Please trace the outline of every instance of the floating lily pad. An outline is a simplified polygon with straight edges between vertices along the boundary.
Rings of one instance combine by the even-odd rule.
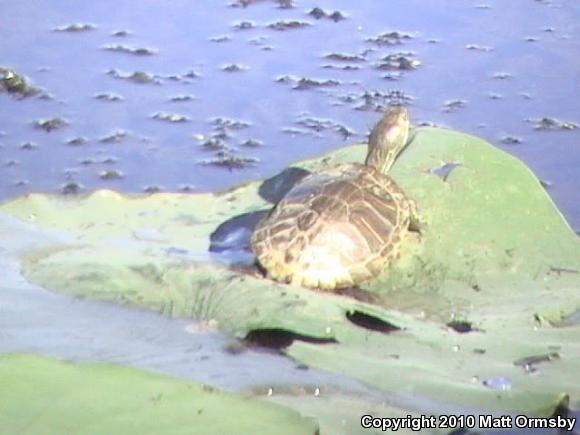
[[[267,182],[253,182],[220,194],[157,194],[146,197],[130,197],[104,190],[82,198],[32,195],[2,205],[0,211],[27,221],[34,215],[34,227],[64,231],[76,237],[79,242],[22,254],[24,273],[29,279],[50,289],[84,297],[144,307],[169,315],[209,321],[237,337],[277,336],[284,352],[301,363],[350,376],[388,395],[397,406],[417,412],[521,413],[533,415],[551,415],[557,406],[569,400],[572,408],[580,407],[580,384],[573,382],[577,375],[580,299],[580,243],[535,176],[519,160],[475,137],[437,128],[419,128],[412,132],[412,142],[392,168],[392,175],[416,203],[424,224],[421,235],[413,234],[403,241],[401,259],[375,280],[350,293],[339,295],[275,283],[262,277],[252,264],[252,256],[247,250],[253,214],[265,212],[298,177],[290,177],[295,172],[307,173],[331,164],[364,160],[365,146],[349,146],[316,160],[303,162]],[[211,235],[221,228],[219,240],[227,249],[210,253]],[[560,356],[533,364],[533,373],[520,363],[556,353]],[[143,229],[156,230],[157,240],[143,240],[135,236]],[[167,256],[167,248],[179,249],[180,256]]]
[[[0,421],[4,432],[24,435],[73,433],[123,435],[151,433],[192,434],[232,434],[236,433],[267,434],[314,434],[318,430],[316,422],[284,407],[249,398],[220,392],[210,387],[190,382],[183,382],[162,376],[111,365],[96,364],[74,365],[38,357],[23,355],[0,356],[0,377],[2,381],[0,392]]]

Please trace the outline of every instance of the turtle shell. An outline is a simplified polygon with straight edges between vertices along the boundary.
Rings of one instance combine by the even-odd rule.
[[[402,189],[390,178],[372,167],[359,164],[343,164],[309,175],[296,184],[257,226],[252,237],[252,247],[260,264],[273,279],[314,288],[332,289],[353,286],[374,277],[396,257],[403,232],[408,229],[410,221],[410,205]]]

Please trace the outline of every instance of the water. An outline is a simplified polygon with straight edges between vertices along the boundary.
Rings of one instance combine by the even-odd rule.
[[[13,68],[52,95],[54,100],[31,98],[19,100],[0,94],[0,201],[32,191],[58,192],[67,182],[76,181],[87,191],[103,187],[139,193],[145,189],[217,191],[248,180],[271,176],[297,160],[318,155],[364,138],[388,98],[374,99],[370,107],[364,107],[363,92],[396,92],[393,100],[409,102],[414,122],[431,122],[479,135],[524,160],[546,183],[550,193],[575,229],[580,228],[580,150],[580,130],[535,131],[533,121],[544,117],[580,124],[580,109],[574,96],[580,94],[580,9],[575,0],[516,0],[509,2],[399,0],[388,2],[306,1],[297,2],[294,8],[281,8],[275,1],[257,1],[244,8],[213,1],[140,2],[138,6],[127,0],[72,4],[61,0],[2,2],[0,22],[0,66]],[[203,142],[224,131],[232,137],[213,141],[213,146],[226,147],[226,155],[251,159],[232,161],[234,168],[199,164],[216,157],[216,151],[204,149]],[[383,57],[400,52],[409,53],[406,59],[421,62],[415,70],[391,71],[376,69]],[[394,30],[411,37],[398,45],[380,45],[366,40]],[[287,76],[331,81],[327,85],[295,90],[295,84],[276,81]],[[35,119],[64,118],[69,126],[48,133],[31,125]],[[137,84],[117,77],[139,71],[154,75],[155,84]],[[345,20],[317,19],[307,13],[315,7],[345,15]],[[267,26],[281,20],[306,22],[311,25],[279,32]],[[74,23],[92,24],[96,29],[83,32],[53,31]],[[131,49],[150,48],[151,56],[106,50],[115,46]],[[103,143],[98,140],[120,131],[127,135],[117,143]],[[108,101],[94,98],[101,93],[120,96],[122,101]],[[255,24],[252,29],[238,30],[235,26],[244,20]],[[350,54],[352,61],[334,60],[329,54]],[[87,142],[73,147],[65,142],[80,136]],[[185,116],[184,122],[168,122],[166,115]],[[226,118],[219,128],[214,118]],[[226,72],[234,64],[242,70]],[[34,149],[20,149],[30,141]],[[199,77],[186,77],[192,69]],[[346,65],[357,69],[337,69]]]

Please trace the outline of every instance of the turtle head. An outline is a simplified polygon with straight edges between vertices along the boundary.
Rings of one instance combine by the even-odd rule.
[[[372,130],[369,138],[368,149],[365,164],[374,167],[380,172],[387,173],[399,154],[407,144],[409,129],[409,117],[408,112],[405,107],[398,106],[387,109],[382,118]]]

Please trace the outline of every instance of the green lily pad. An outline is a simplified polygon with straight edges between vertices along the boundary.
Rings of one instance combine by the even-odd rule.
[[[321,434],[344,435],[378,435],[386,433],[379,428],[365,427],[361,425],[362,416],[370,416],[390,420],[393,425],[396,420],[411,426],[400,428],[395,432],[405,434],[416,433],[421,428],[421,433],[438,434],[449,433],[448,429],[440,428],[436,416],[429,420],[430,416],[423,414],[423,420],[421,420],[422,414],[395,407],[386,403],[371,403],[367,401],[334,392],[330,394],[321,393],[317,396],[312,394],[306,395],[296,395],[288,394],[274,395],[268,400],[298,410],[303,416],[310,416],[318,420]]]
[[[96,299],[137,305],[172,315],[212,321],[235,336],[244,337],[251,333],[288,334],[291,344],[284,349],[288,355],[310,366],[345,374],[392,396],[403,408],[418,412],[512,412],[549,416],[560,402],[570,400],[572,407],[580,407],[580,385],[573,382],[580,353],[577,343],[580,336],[580,243],[535,176],[520,161],[477,138],[448,130],[421,128],[416,130],[413,141],[394,166],[391,174],[417,203],[424,225],[421,236],[412,235],[404,242],[401,259],[374,281],[349,297],[275,283],[261,277],[255,270],[227,266],[228,255],[209,253],[212,238],[227,247],[229,242],[247,240],[252,224],[297,174],[340,162],[361,161],[366,148],[356,145],[301,164],[268,181],[251,183],[220,194],[158,194],[145,197],[129,197],[104,190],[82,198],[30,195],[0,206],[0,213],[7,213],[46,231],[58,230],[74,238],[72,242],[22,254],[24,273],[32,281],[53,290]]]
[[[0,377],[2,384],[0,391],[0,426],[4,433],[40,435],[76,433],[85,435],[96,434],[199,434],[314,434],[318,431],[316,422],[284,407],[249,398],[219,392],[210,387],[190,382],[182,382],[170,378],[112,365],[96,364],[75,365],[29,355],[9,355],[0,357]]]

